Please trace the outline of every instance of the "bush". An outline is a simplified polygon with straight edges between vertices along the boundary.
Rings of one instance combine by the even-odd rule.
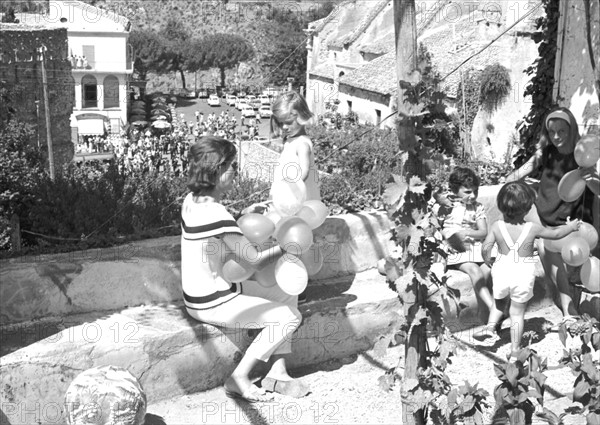
[[[508,69],[497,63],[496,64],[487,66],[483,71],[481,75],[480,97],[483,108],[489,112],[496,110],[504,98],[510,93],[511,85],[510,75]]]
[[[11,229],[9,224],[12,214],[22,215],[35,200],[35,194],[38,180],[44,175],[43,159],[38,150],[33,148],[34,132],[30,126],[11,120],[2,123],[0,129],[0,224],[0,249],[10,249],[10,237]]]

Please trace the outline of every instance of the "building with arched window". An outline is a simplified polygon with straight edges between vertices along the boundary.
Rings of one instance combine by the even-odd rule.
[[[75,144],[80,137],[112,133],[119,133],[127,123],[127,116],[129,83],[133,70],[133,61],[128,41],[131,24],[126,18],[109,11],[78,1],[62,1],[50,0],[47,20],[51,17],[56,20],[55,25],[67,27],[68,46],[73,76],[75,83],[75,106],[71,120],[72,138]]]

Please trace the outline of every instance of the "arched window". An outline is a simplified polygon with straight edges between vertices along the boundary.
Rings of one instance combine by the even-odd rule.
[[[98,97],[97,82],[96,78],[92,75],[85,75],[82,79],[82,84],[81,82],[82,90],[82,100],[83,108],[98,108]]]
[[[119,107],[119,82],[116,76],[110,75],[105,77],[103,85],[104,103],[104,108]]]

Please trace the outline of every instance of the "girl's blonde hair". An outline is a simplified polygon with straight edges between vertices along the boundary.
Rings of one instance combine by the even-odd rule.
[[[299,124],[304,126],[310,124],[314,115],[310,110],[306,100],[298,93],[294,91],[290,91],[280,95],[275,101],[272,106],[272,115],[270,121],[270,125],[271,137],[280,137],[282,133],[282,123],[291,119],[296,119]]]

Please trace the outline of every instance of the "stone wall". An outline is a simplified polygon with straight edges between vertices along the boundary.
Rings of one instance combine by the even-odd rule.
[[[16,91],[11,107],[15,109],[16,119],[33,125],[38,132],[40,149],[47,155],[47,137],[41,64],[37,59],[37,49],[43,45],[47,48],[46,55],[46,66],[52,142],[55,168],[72,160],[74,149],[70,133],[70,118],[74,104],[74,81],[72,77],[70,64],[67,60],[68,52],[67,32],[65,28],[48,28],[37,26],[18,24],[0,24],[0,80]],[[38,100],[40,105],[35,107]]]

